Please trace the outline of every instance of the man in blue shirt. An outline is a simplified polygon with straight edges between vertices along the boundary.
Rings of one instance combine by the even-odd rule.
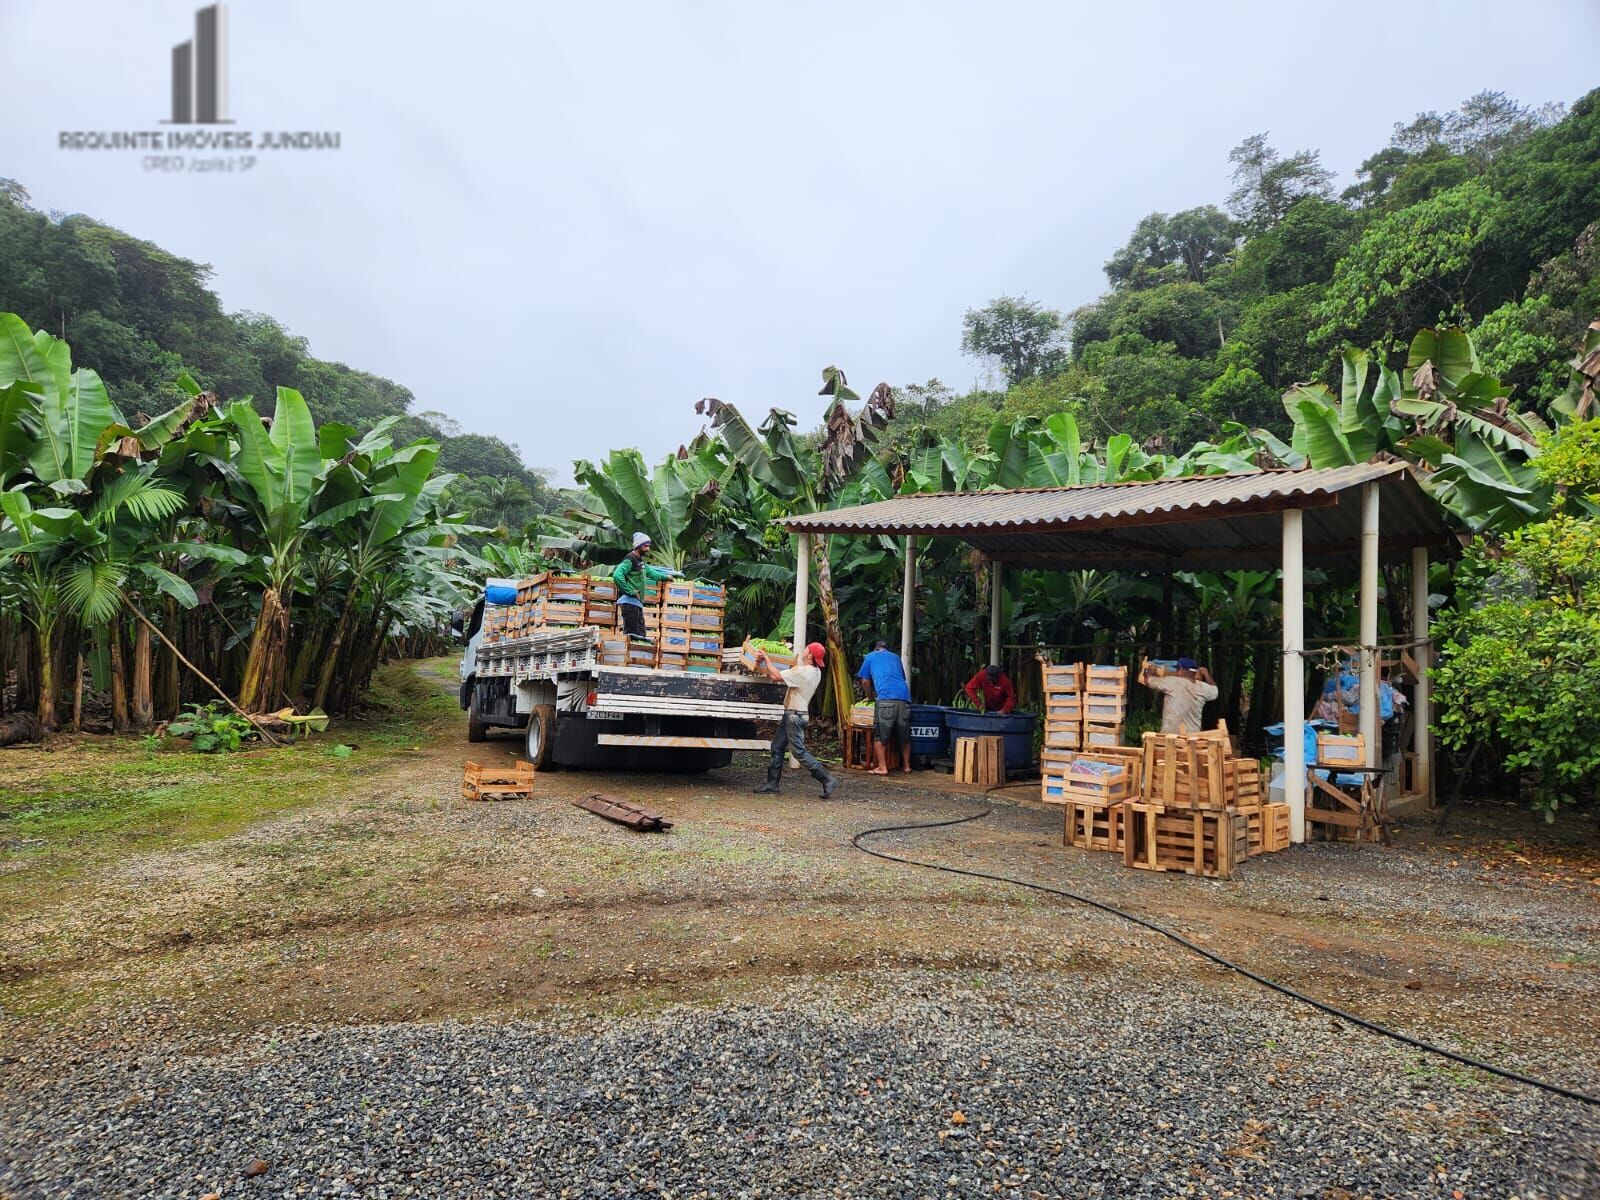
[[[899,656],[887,650],[887,641],[877,640],[872,652],[865,656],[858,678],[862,681],[866,695],[876,701],[874,734],[877,764],[870,773],[885,775],[889,774],[890,744],[898,737],[903,772],[910,773],[910,692],[903,664]]]

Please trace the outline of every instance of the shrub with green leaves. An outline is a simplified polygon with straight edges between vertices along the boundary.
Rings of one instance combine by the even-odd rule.
[[[240,749],[244,739],[254,734],[254,729],[245,719],[229,711],[218,711],[216,704],[192,705],[166,728],[170,736],[191,737],[193,749],[201,753],[235,752]]]
[[[1518,530],[1498,549],[1476,546],[1457,573],[1458,604],[1441,622],[1442,654],[1433,676],[1440,710],[1436,731],[1444,744],[1461,750],[1484,741],[1503,750],[1505,765],[1533,773],[1536,805],[1551,820],[1561,804],[1576,802],[1600,778],[1600,741],[1593,733],[1594,715],[1600,711],[1600,521],[1563,516]]]

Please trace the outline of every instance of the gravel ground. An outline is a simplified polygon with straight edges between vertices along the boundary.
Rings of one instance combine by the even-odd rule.
[[[887,973],[850,985],[793,980],[754,1005],[672,1009],[624,1018],[374,1026],[262,1036],[219,1058],[158,1051],[119,1064],[88,1054],[46,1083],[13,1082],[1,1104],[0,1197],[41,1197],[762,1196],[1245,1197],[1576,1197],[1600,1195],[1600,1113],[1526,1089],[1504,1086],[1361,1033],[1222,975],[1191,977],[1119,969],[1066,975]],[[1595,1064],[1542,1064],[1545,1071],[1593,1089],[1600,1080]]]

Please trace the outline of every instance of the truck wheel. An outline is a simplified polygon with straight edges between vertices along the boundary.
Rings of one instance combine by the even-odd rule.
[[[545,704],[535,706],[529,716],[526,737],[526,756],[537,770],[549,770],[554,768],[553,752],[556,718],[554,705]]]
[[[477,690],[474,684],[472,695],[468,709],[468,721],[467,734],[469,743],[480,743],[488,741],[488,727],[482,718]]]

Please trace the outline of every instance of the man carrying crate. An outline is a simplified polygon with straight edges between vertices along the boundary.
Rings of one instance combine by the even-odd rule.
[[[1202,729],[1204,704],[1219,697],[1219,690],[1208,669],[1198,665],[1195,659],[1182,657],[1170,668],[1144,659],[1139,675],[1139,682],[1148,688],[1164,695],[1161,730],[1162,734],[1197,733]]]
[[[614,570],[612,576],[618,590],[618,610],[622,618],[623,631],[630,638],[648,639],[645,621],[641,591],[644,583],[679,577],[681,572],[644,563],[643,558],[651,549],[651,539],[645,532],[636,532],[632,539],[632,548]]]
[[[787,684],[783,716],[773,737],[765,782],[753,790],[758,794],[774,794],[779,793],[785,754],[792,754],[822,785],[821,798],[828,799],[833,793],[838,782],[807,749],[805,743],[809,705],[821,681],[821,667],[826,653],[821,643],[810,643],[797,656],[796,666],[781,672],[770,663],[764,650],[757,650],[757,665],[770,679]]]

